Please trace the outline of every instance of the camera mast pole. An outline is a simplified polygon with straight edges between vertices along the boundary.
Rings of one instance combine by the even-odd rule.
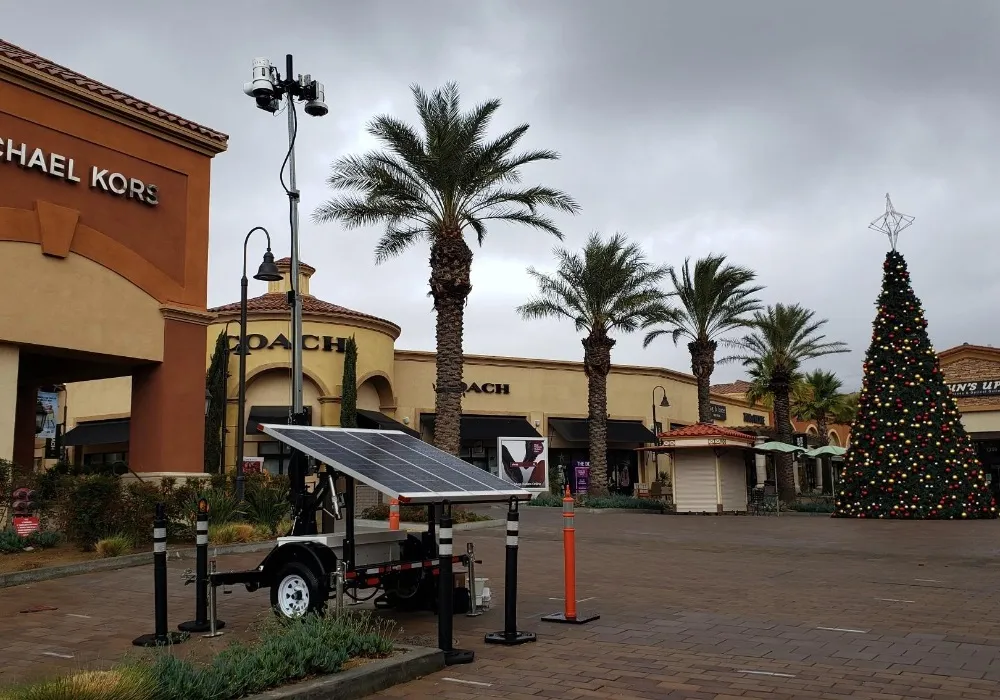
[[[302,300],[299,288],[299,215],[298,208],[300,197],[296,184],[295,145],[297,126],[297,117],[294,111],[294,87],[298,85],[298,81],[293,72],[293,57],[289,53],[286,57],[286,80],[288,84],[287,95],[288,102],[287,115],[289,148],[288,156],[289,181],[287,194],[289,199],[290,213],[291,260],[289,301],[291,308],[291,329],[292,361],[291,365],[292,383],[292,403],[293,423],[302,425],[305,421],[303,402]]]

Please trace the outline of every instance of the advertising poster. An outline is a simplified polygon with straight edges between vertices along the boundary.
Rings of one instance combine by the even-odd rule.
[[[498,451],[502,467],[500,471],[501,478],[532,492],[545,492],[549,491],[548,476],[548,447],[547,438],[501,437],[498,440]]]
[[[243,471],[244,475],[259,474],[264,471],[264,457],[247,457],[246,455],[243,459]]]
[[[589,461],[573,461],[573,488],[572,490],[574,494],[587,494],[589,490],[590,480],[590,466]]]
[[[37,394],[38,403],[43,407],[45,414],[41,432],[36,434],[36,438],[41,439],[54,440],[56,437],[56,425],[58,421],[58,392],[51,392],[39,391]]]

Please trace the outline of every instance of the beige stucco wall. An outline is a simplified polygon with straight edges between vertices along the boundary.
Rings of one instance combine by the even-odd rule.
[[[0,241],[0,260],[4,260],[4,284],[10,289],[24,290],[24,296],[7,295],[0,299],[0,328],[5,341],[158,361],[162,360],[164,322],[158,301],[121,276],[110,273],[105,267],[72,252],[64,260],[40,255],[37,244]]]
[[[13,459],[14,443],[14,430],[17,400],[17,385],[19,354],[18,346],[0,344],[0,426],[4,426],[0,431],[0,459],[9,461]]]
[[[131,376],[66,384],[66,401],[67,431],[81,421],[100,420],[127,417],[131,409]]]

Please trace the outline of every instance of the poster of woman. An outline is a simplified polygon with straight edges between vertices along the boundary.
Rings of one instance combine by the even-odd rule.
[[[546,438],[502,437],[497,439],[501,466],[500,472],[501,478],[532,492],[545,492],[549,490],[548,478],[548,446]]]

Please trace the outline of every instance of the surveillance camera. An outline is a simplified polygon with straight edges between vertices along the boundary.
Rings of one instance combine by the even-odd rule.
[[[280,107],[280,98],[274,95],[265,95],[254,98],[258,108],[273,114],[277,112]]]
[[[313,81],[310,85],[309,92],[310,98],[305,105],[304,110],[308,115],[318,117],[325,116],[329,111],[327,104],[325,102],[325,93],[323,84],[317,81]]]
[[[255,58],[253,61],[252,72],[252,82],[244,86],[244,91],[251,95],[259,100],[264,97],[270,97],[275,93],[274,76],[275,70],[267,58]]]

